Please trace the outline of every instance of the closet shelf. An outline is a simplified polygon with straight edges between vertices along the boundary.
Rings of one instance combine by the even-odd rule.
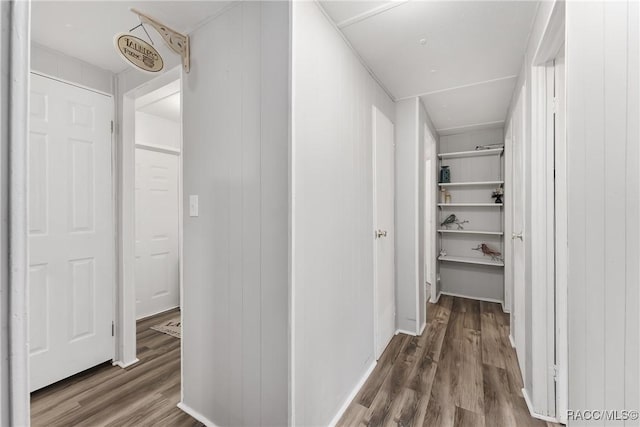
[[[501,203],[439,203],[438,206],[441,207],[501,207],[504,205]]]
[[[505,262],[501,261],[494,261],[489,258],[485,259],[467,257],[451,256],[448,255],[444,256],[439,256],[437,260],[444,261],[462,263],[481,265],[486,265],[490,266],[503,267]]]
[[[475,157],[495,155],[502,155],[504,148],[498,148],[496,149],[481,150],[465,151],[461,152],[443,153],[437,155],[441,159],[463,158],[466,157]]]
[[[504,184],[504,180],[499,180],[497,181],[486,181],[466,182],[444,183],[438,183],[438,185],[442,187],[469,186],[478,186],[493,185],[497,185]]]
[[[436,230],[440,233],[445,233],[464,234],[468,234],[489,235],[495,235],[502,236],[504,233],[500,231],[489,231],[467,230],[458,230],[438,229],[440,230]]]

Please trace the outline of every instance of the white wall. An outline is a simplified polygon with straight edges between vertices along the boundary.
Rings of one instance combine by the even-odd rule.
[[[189,195],[199,195],[199,217],[184,217],[183,358],[183,407],[220,426],[241,425],[286,425],[288,412],[288,231],[289,30],[289,4],[285,2],[240,2],[191,34],[191,71],[183,77],[183,112],[184,206],[187,213]]]
[[[181,141],[180,134],[180,123],[158,116],[138,111],[136,111],[135,118],[135,138],[136,144],[155,146],[159,146],[176,150],[180,150],[180,145]]]
[[[114,75],[110,72],[75,58],[62,53],[32,42],[31,47],[31,70],[38,72],[100,91],[111,94],[114,93],[113,86],[113,79]]]
[[[537,402],[532,387],[533,380],[532,353],[532,253],[531,239],[527,237],[532,235],[531,205],[534,201],[532,199],[531,176],[531,150],[532,138],[531,123],[532,111],[531,94],[532,81],[531,70],[534,57],[540,44],[554,7],[555,1],[539,2],[537,13],[530,35],[521,70],[515,87],[506,122],[512,115],[522,88],[524,88],[523,94],[525,98],[524,105],[525,115],[524,132],[525,137],[523,155],[525,160],[524,175],[525,199],[524,204],[525,220],[524,234],[525,258],[525,306],[524,321],[525,337],[527,353],[525,370],[522,374],[525,388],[534,401],[532,405],[537,406]]]
[[[396,122],[396,167],[395,171],[396,197],[395,211],[396,233],[396,325],[399,330],[415,334],[419,333],[426,320],[426,311],[424,289],[425,277],[424,260],[425,212],[424,201],[425,197],[424,130],[425,124],[437,142],[437,135],[420,99],[416,97],[397,102],[395,114]]]
[[[566,10],[567,26],[567,94],[568,220],[569,382],[569,410],[598,408],[638,410],[640,405],[639,380],[639,336],[640,236],[639,179],[640,159],[639,134],[640,58],[640,5],[634,1],[615,2],[568,2]],[[637,425],[636,420],[624,425]],[[576,422],[571,425],[582,425],[588,423]],[[602,425],[601,421],[588,425]]]
[[[374,360],[373,349],[373,238],[372,104],[393,121],[395,105],[368,73],[315,2],[294,2],[293,7],[292,59],[293,69],[292,215],[293,356],[292,407],[295,425],[313,426],[328,425]]]
[[[9,374],[9,333],[10,329],[9,296],[9,271],[10,267],[9,252],[9,163],[8,159],[9,155],[10,99],[8,95],[10,84],[10,57],[9,26],[11,22],[9,12],[10,2],[0,2],[0,139],[0,425],[6,426],[11,424],[10,393],[11,384]]]

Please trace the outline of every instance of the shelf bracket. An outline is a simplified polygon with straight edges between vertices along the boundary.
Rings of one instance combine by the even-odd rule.
[[[139,17],[141,23],[145,23],[151,25],[161,36],[169,48],[179,55],[181,55],[183,68],[187,74],[190,70],[190,53],[189,36],[180,33],[174,30],[134,8],[129,9]]]

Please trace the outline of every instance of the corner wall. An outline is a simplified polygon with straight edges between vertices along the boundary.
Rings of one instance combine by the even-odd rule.
[[[199,195],[199,217],[188,217],[188,207],[184,211],[183,358],[183,398],[181,407],[208,424],[227,426],[288,425],[288,289],[289,51],[289,2],[237,2],[235,5],[191,34],[191,72],[183,75],[183,111],[184,207],[188,206],[189,195]]]
[[[329,425],[374,361],[373,346],[373,266],[372,105],[394,121],[394,103],[368,73],[342,38],[338,31],[315,2],[293,2],[292,61],[293,73],[292,210],[293,339],[292,424],[303,426]]]
[[[599,409],[640,410],[639,372],[640,360],[639,350],[640,248],[640,182],[640,108],[640,4],[635,1],[614,2],[567,2],[567,106],[568,214],[569,410]],[[602,421],[572,423],[572,425],[602,425]],[[626,425],[636,425],[637,421],[627,421]]]
[[[425,168],[425,140],[424,129],[426,124],[437,146],[439,138],[419,97],[397,101],[395,114],[396,122],[395,194],[396,264],[396,327],[401,331],[418,335],[426,320],[425,289],[425,264],[424,260],[425,238],[425,187],[426,183]]]

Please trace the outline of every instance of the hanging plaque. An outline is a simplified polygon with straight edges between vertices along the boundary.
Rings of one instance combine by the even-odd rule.
[[[116,49],[124,60],[135,67],[146,72],[153,73],[159,72],[163,69],[164,65],[163,59],[157,50],[151,45],[145,41],[137,37],[130,34],[117,34],[114,39]]]

